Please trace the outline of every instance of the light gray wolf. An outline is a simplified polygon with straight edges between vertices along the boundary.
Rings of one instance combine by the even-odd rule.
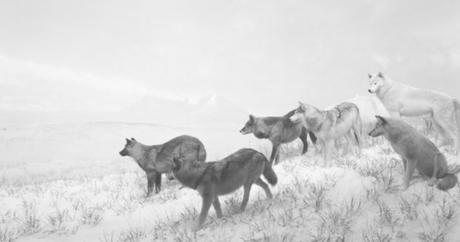
[[[402,116],[430,116],[434,126],[438,131],[442,137],[441,147],[451,144],[453,139],[456,152],[460,151],[460,101],[445,94],[431,90],[419,89],[393,80],[380,72],[374,75],[368,74],[370,86],[368,90],[371,93],[375,93],[390,113],[392,117],[400,118]],[[456,139],[450,134],[457,131]]]
[[[347,102],[355,104],[358,107],[362,125],[361,129],[363,134],[366,134],[374,128],[377,121],[376,122],[375,116],[378,115],[385,117],[390,117],[389,113],[379,99],[374,95],[355,95],[354,97],[341,102]],[[349,149],[350,144],[354,143],[350,139],[350,135],[344,136],[346,142],[341,142],[342,140],[336,140],[336,149],[338,150],[341,145],[339,143],[344,143],[344,156]],[[362,138],[363,144],[372,144],[377,140],[365,135],[363,135]],[[333,105],[326,108],[326,110],[333,109],[337,105]]]
[[[262,174],[271,185],[277,184],[277,177],[271,166],[265,156],[261,153],[255,150],[254,149],[241,149],[234,153],[219,161],[200,163],[202,162],[186,162],[180,157],[176,157],[173,161],[164,159],[155,161],[156,170],[164,173],[172,171],[176,179],[180,181],[185,186],[198,191],[202,198],[202,208],[199,216],[197,229],[201,228],[206,218],[211,205],[213,205],[218,218],[222,217],[222,212],[218,196],[229,194],[242,187],[244,188],[243,200],[240,207],[241,211],[244,210],[248,202],[251,185],[255,184],[263,188],[268,198],[272,198],[271,192],[267,184],[260,177]]]
[[[272,144],[272,151],[270,157],[270,163],[272,164],[274,160],[276,165],[279,161],[279,150],[281,144],[290,143],[299,137],[303,144],[302,154],[305,154],[308,150],[307,132],[309,133],[311,141],[316,144],[316,138],[313,133],[306,130],[300,122],[291,122],[290,117],[295,114],[295,109],[283,116],[269,117],[256,117],[253,115],[249,115],[249,119],[240,131],[240,133],[244,135],[252,133],[259,139],[269,139]]]
[[[157,194],[161,189],[161,172],[155,169],[155,162],[166,160],[172,162],[173,157],[180,155],[185,161],[196,160],[202,162],[206,161],[206,151],[202,142],[198,139],[194,137],[186,135],[182,135],[174,138],[162,144],[154,145],[145,145],[135,140],[134,138],[126,139],[125,147],[118,153],[122,156],[128,156],[134,159],[140,167],[146,172],[147,180],[147,197],[150,196],[153,188]]]
[[[333,148],[335,140],[341,137],[349,135],[353,135],[353,138],[358,148],[358,156],[361,152],[361,128],[362,126],[358,107],[354,103],[345,102],[338,105],[332,109],[323,111],[311,105],[299,102],[299,106],[295,111],[295,115],[290,118],[295,121],[300,120],[306,129],[309,130],[315,134],[323,148],[322,151],[325,165],[328,165],[330,158],[330,154]]]
[[[415,167],[422,176],[430,178],[429,185],[436,185],[439,190],[447,190],[455,186],[458,182],[457,178],[455,174],[460,170],[449,172],[445,157],[433,143],[427,138],[420,134],[417,130],[400,119],[386,118],[380,116],[376,116],[378,121],[374,129],[368,134],[373,137],[383,136],[389,141],[395,152],[401,156],[404,168],[404,189],[408,189]]]

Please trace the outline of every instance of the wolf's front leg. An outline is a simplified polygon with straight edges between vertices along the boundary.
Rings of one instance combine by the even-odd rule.
[[[202,206],[198,221],[197,225],[195,228],[195,230],[200,230],[204,222],[205,221],[214,198],[215,195],[208,191],[204,191],[204,192],[202,195]]]
[[[241,204],[240,209],[242,211],[244,211],[247,205],[249,198],[250,191],[252,186],[252,183],[249,183],[244,185],[244,191],[243,200]]]
[[[415,161],[412,161],[408,160],[407,162],[407,166],[404,178],[404,190],[407,190],[409,186],[412,175],[415,169],[415,165],[416,165]]]
[[[437,178],[439,170],[439,163],[440,161],[438,159],[441,154],[439,154],[435,156],[435,158],[433,166],[433,173],[431,178],[428,183],[429,186],[432,186],[436,184],[437,182]]]
[[[156,177],[156,172],[149,172],[145,175],[147,175],[147,192],[146,196],[149,197],[151,194],[155,185]]]

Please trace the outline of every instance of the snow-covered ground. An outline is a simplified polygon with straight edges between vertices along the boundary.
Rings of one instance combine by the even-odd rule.
[[[252,189],[247,211],[242,212],[238,210],[242,197],[242,191],[223,197],[221,201],[224,213],[223,219],[217,219],[212,208],[203,229],[195,233],[192,229],[201,206],[201,200],[196,191],[181,188],[175,181],[164,181],[163,191],[149,198],[145,198],[146,180],[143,173],[131,159],[119,157],[117,153],[124,144],[124,137],[134,137],[147,144],[161,143],[174,136],[185,133],[197,136],[204,141],[210,160],[221,158],[242,147],[253,147],[267,154],[270,148],[267,142],[258,140],[251,136],[241,136],[236,128],[221,129],[172,127],[143,124],[117,123],[82,123],[70,125],[65,124],[2,130],[0,149],[2,155],[0,178],[0,241],[251,241],[382,241],[456,241],[460,232],[459,209],[460,191],[458,186],[446,193],[427,186],[427,181],[417,177],[407,191],[401,191],[402,164],[385,141],[366,148],[360,158],[351,155],[335,158],[335,166],[327,168],[321,166],[321,159],[312,148],[306,155],[300,156],[300,148],[297,142],[282,149],[282,162],[274,168],[280,182],[271,189],[275,197],[268,201],[259,186]],[[459,157],[447,153],[449,164],[460,163]]]

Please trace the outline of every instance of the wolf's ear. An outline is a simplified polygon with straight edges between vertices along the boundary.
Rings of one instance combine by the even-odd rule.
[[[133,141],[137,141],[135,139],[131,137],[132,142]]]
[[[305,111],[306,109],[305,104],[303,102],[299,101],[298,100],[299,108],[300,110]]]
[[[383,78],[385,78],[383,73],[381,72],[379,72],[378,75],[378,77]]]
[[[249,119],[252,123],[255,119],[255,116],[251,114],[249,115]]]
[[[368,78],[371,79],[372,77],[372,75],[368,73]]]
[[[182,158],[179,156],[175,156],[174,158],[173,156],[174,169],[180,169],[182,161]]]
[[[375,117],[383,123],[381,124],[385,124],[384,125],[388,123],[386,119],[381,116],[377,115]]]
[[[126,143],[129,144],[131,143],[131,139],[130,141],[127,137],[126,139]]]

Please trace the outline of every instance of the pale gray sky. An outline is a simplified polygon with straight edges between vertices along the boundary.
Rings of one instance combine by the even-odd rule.
[[[0,5],[0,109],[112,109],[148,94],[171,98],[196,97],[216,92],[255,114],[281,114],[302,100],[322,107],[367,91],[367,72],[385,71],[389,76],[415,86],[440,90],[460,99],[460,1],[377,1],[369,0],[347,1],[287,1],[275,0],[245,1],[241,0],[151,1],[88,0],[84,1],[40,0],[1,0]]]

